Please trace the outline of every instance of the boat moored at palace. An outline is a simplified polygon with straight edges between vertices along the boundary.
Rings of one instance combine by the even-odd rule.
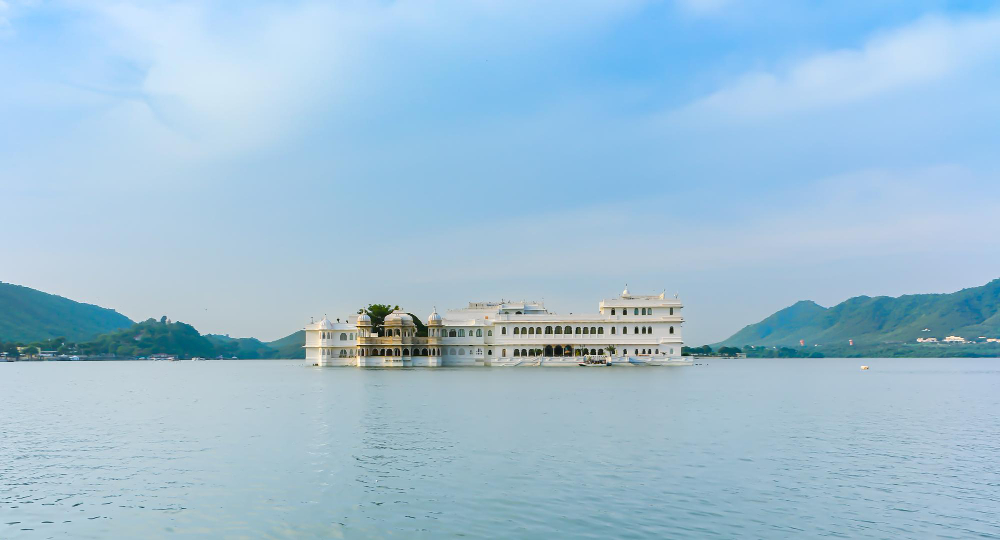
[[[335,323],[326,318],[305,327],[306,359],[310,364],[320,366],[389,367],[487,366],[685,365],[690,363],[681,356],[683,315],[683,306],[676,296],[630,294],[627,287],[619,296],[599,302],[597,314],[563,314],[551,313],[539,302],[470,302],[466,308],[445,311],[444,316],[434,310],[428,317],[424,332],[420,330],[413,316],[403,310],[396,310],[386,316],[381,328],[374,327],[370,315],[363,313]]]

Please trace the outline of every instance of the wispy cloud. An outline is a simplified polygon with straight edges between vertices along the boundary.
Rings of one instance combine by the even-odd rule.
[[[1000,15],[976,17],[945,18],[937,16],[924,18],[910,25],[874,36],[859,48],[820,53],[801,60],[784,69],[746,73],[735,82],[695,102],[677,113],[688,118],[757,118],[854,102],[882,95],[892,91],[941,79],[982,64],[1000,60]]]

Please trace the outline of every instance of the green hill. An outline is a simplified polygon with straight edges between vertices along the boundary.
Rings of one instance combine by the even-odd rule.
[[[220,350],[213,341],[203,336],[193,326],[180,322],[169,322],[165,317],[159,321],[152,318],[123,329],[101,335],[92,341],[78,344],[77,349],[81,354],[92,355],[112,354],[124,357],[148,356],[157,353],[175,354],[184,357],[191,357],[195,356],[210,357],[218,355]]]
[[[239,358],[256,359],[278,358],[277,351],[271,348],[266,344],[255,338],[232,338],[228,336],[215,334],[206,334],[205,337],[214,343],[219,354],[228,358],[235,356]]]
[[[918,337],[935,337],[939,340],[951,334],[974,340],[980,336],[1000,337],[1000,278],[985,285],[947,294],[921,294],[896,297],[855,297],[827,309],[811,301],[801,301],[777,312],[757,323],[749,325],[717,345],[741,347],[747,345],[782,346],[795,346],[803,339],[807,345],[844,344],[853,339],[856,346],[890,343],[913,343]]]
[[[11,342],[33,342],[59,337],[65,337],[71,341],[79,341],[91,339],[100,334],[131,326],[134,321],[113,310],[89,304],[76,302],[63,297],[46,293],[26,287],[0,282],[0,341]]]
[[[266,343],[266,345],[277,352],[275,358],[290,359],[305,359],[305,349],[303,349],[305,341],[305,330],[300,330],[282,338]]]

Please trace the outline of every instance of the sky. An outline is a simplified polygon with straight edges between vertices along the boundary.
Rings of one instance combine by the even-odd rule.
[[[420,316],[484,300],[538,300],[557,313],[596,311],[599,299],[615,297],[627,284],[632,293],[677,294],[685,304],[685,342],[712,343],[800,299],[831,306],[851,296],[949,292],[1000,278],[1000,5],[994,2],[909,0],[801,0],[349,1],[194,1],[0,0],[0,279],[114,309],[136,320],[165,315],[209,332],[274,340],[302,327],[312,317],[345,317],[371,302],[392,303]]]

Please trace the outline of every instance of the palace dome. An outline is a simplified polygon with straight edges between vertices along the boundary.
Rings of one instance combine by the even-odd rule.
[[[334,329],[334,324],[325,317],[317,323],[317,329],[323,330],[327,330]]]
[[[427,320],[429,324],[442,324],[442,319],[435,309],[429,316]]]
[[[367,313],[360,313],[357,319],[357,324],[359,325],[366,326],[364,325],[371,326],[371,319]]]
[[[384,323],[387,325],[413,325],[414,323],[412,317],[408,314],[400,310],[396,310],[391,313],[385,318]]]

